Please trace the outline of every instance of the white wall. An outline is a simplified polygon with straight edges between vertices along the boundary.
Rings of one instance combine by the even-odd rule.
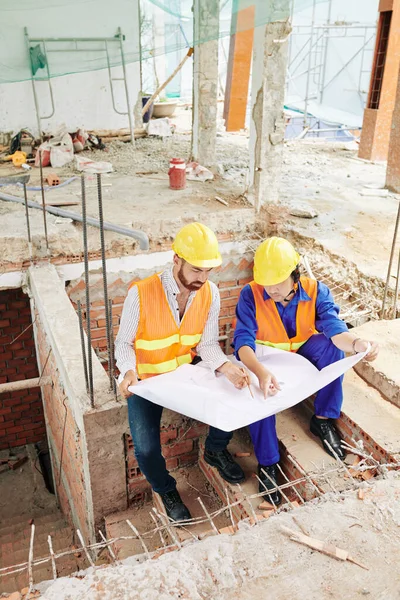
[[[37,134],[37,124],[24,31],[24,26],[28,27],[30,37],[113,37],[120,26],[125,37],[124,50],[128,61],[127,74],[132,112],[140,90],[139,43],[138,0],[22,0],[15,2],[11,0],[0,0],[0,50],[2,57],[7,56],[7,61],[0,61],[0,131],[17,131],[23,127]],[[128,127],[128,116],[119,116],[113,110],[107,69],[99,69],[104,63],[105,53],[86,52],[49,54],[50,71],[55,73],[93,68],[98,69],[52,78],[52,83],[55,105],[55,114],[51,119],[42,121],[42,131],[52,131],[64,122],[70,131],[83,126],[87,129]],[[48,84],[40,81],[37,86],[42,116],[50,113],[50,102]],[[117,109],[126,110],[125,92],[123,82],[115,82]],[[117,59],[118,44],[111,44],[111,57]],[[122,68],[116,66],[113,70],[113,77],[121,77]],[[12,80],[16,83],[2,83]],[[36,75],[45,71],[41,69]],[[65,44],[58,47],[66,48]]]

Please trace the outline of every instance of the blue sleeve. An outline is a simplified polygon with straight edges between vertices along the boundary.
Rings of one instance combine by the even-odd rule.
[[[327,338],[331,338],[336,335],[348,331],[347,325],[339,317],[339,306],[335,304],[333,297],[329,288],[321,282],[318,282],[316,306],[316,329],[324,334]]]
[[[242,346],[248,346],[255,351],[256,347],[256,334],[258,330],[254,297],[250,286],[246,285],[241,292],[236,309],[236,316],[237,320],[234,335],[233,345],[236,358],[239,359],[238,352]]]

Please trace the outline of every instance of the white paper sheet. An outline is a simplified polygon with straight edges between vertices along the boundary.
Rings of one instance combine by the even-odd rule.
[[[264,399],[256,377],[251,373],[252,383],[251,387],[254,397],[252,398],[248,388],[238,390],[222,375],[216,375],[202,365],[183,365],[173,372],[144,380],[129,388],[131,392],[141,396],[154,403],[170,409],[225,431],[232,431],[277,413],[302,401],[339,377],[363,358],[369,351],[345,358],[326,367],[320,371],[302,356],[272,348],[264,348],[258,352],[258,358],[276,377],[282,388],[276,395]],[[244,366],[232,356],[228,359],[237,364]]]

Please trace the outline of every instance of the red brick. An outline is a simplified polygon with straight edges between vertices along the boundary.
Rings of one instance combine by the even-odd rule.
[[[239,279],[238,282],[239,286],[244,286],[251,282],[253,279],[253,277],[251,276],[241,279]]]
[[[172,470],[177,468],[178,466],[178,458],[174,457],[175,458],[170,458],[166,460],[166,467],[168,470]]]
[[[7,319],[4,319],[0,320],[0,328],[2,328],[9,327],[10,325],[10,321]]]
[[[208,425],[201,423],[194,423],[188,430],[183,427],[180,428],[178,438],[181,439],[190,439],[197,438],[204,435],[208,432]]]
[[[177,438],[178,437],[178,433],[176,428],[172,428],[174,429],[169,429],[161,430],[160,435],[161,445],[163,445],[167,443],[171,440],[173,440]]]
[[[163,454],[165,458],[175,457],[180,455],[189,453],[193,448],[193,440],[184,440],[170,446],[164,446],[162,450]]]
[[[180,467],[191,464],[195,464],[197,462],[198,458],[198,451],[193,451],[193,452],[177,457],[179,462]]]
[[[10,428],[7,428],[7,434],[12,433],[16,433],[24,431],[24,427],[20,425],[15,426]]]
[[[25,358],[32,357],[33,353],[32,349],[22,347],[22,344],[17,343],[14,345],[12,345],[12,351],[14,358]],[[21,346],[21,350],[17,348],[17,344]]]
[[[27,297],[26,296],[27,300],[25,301],[14,301],[9,304],[9,307],[16,308],[25,308],[29,302],[29,298]]]
[[[16,310],[7,310],[3,312],[1,316],[4,319],[11,319],[18,318],[19,316],[19,312]]]
[[[7,407],[5,408],[0,408],[0,415],[8,414],[12,412],[12,408],[11,407]]]
[[[218,284],[218,288],[231,288],[237,286],[237,280],[231,280],[229,281],[220,281]]]
[[[96,329],[91,332],[91,335],[92,339],[96,339],[105,338],[106,334],[106,329],[104,328],[99,328],[101,329]]]

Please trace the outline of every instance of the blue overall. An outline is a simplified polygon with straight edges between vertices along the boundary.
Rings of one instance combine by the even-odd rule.
[[[318,282],[317,290],[315,327],[319,333],[314,335],[298,350],[299,354],[306,358],[320,370],[326,366],[343,358],[345,354],[333,344],[330,338],[348,330],[347,326],[339,317],[339,308],[334,302],[331,292],[325,284]],[[234,345],[236,358],[241,347],[248,346],[256,351],[256,335],[258,330],[254,297],[251,288],[248,284],[242,291],[236,309],[237,322],[234,335]],[[276,429],[276,420],[275,415],[254,423],[249,427],[255,451],[259,464],[267,466],[277,463],[280,457]],[[314,407],[316,415],[335,419],[339,417],[343,399],[342,386],[342,376],[319,391],[316,396]],[[312,301],[299,282],[297,291],[289,304],[285,307],[280,303],[275,304],[289,338],[296,336],[296,315],[299,301]],[[264,289],[264,300],[270,298]]]

